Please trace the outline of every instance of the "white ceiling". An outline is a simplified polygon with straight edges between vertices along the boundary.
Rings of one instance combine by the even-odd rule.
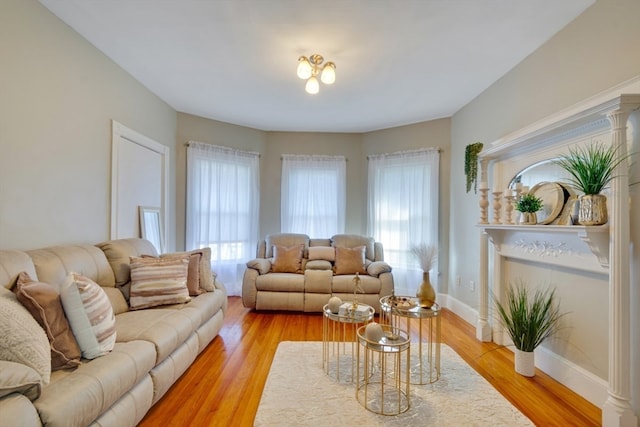
[[[263,130],[347,132],[363,132],[451,116],[530,54],[592,4],[593,0],[208,0],[39,0],[45,6],[177,111]],[[337,82],[331,86],[321,85],[319,95],[309,95],[295,73],[298,56],[318,53],[336,64]]]

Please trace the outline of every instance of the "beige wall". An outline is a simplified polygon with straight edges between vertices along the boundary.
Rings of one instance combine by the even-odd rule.
[[[500,137],[634,77],[640,75],[640,56],[638,52],[640,44],[640,2],[636,0],[600,0],[468,105],[452,117],[451,217],[450,240],[449,294],[474,308],[478,306],[477,287],[474,293],[465,286],[455,287],[455,277],[460,276],[463,284],[479,278],[479,233],[475,226],[478,219],[477,196],[463,192],[464,184],[463,163],[465,146],[476,141],[490,143]],[[607,351],[606,341],[595,347],[580,344],[591,342],[593,338],[587,325],[576,321],[570,325],[572,337],[567,346],[574,346],[572,352],[584,350],[591,361],[579,360],[568,352],[556,351],[590,371],[601,375]],[[640,413],[640,350],[640,289],[637,285],[640,269],[638,254],[632,257],[636,280],[632,289],[632,365],[633,403],[636,413]],[[560,270],[549,276],[541,277],[563,282],[561,291],[565,299],[574,298],[579,301],[585,296],[575,284],[580,283],[573,278],[573,292],[566,292],[567,275]],[[586,304],[578,304],[580,316],[589,316],[583,311]],[[634,239],[640,242],[640,232],[636,225]],[[524,270],[510,272],[513,276],[521,274]],[[599,279],[600,286],[606,287],[606,281]],[[600,310],[606,310],[606,302],[602,302]],[[633,205],[638,206],[638,194]],[[596,285],[589,281],[590,288]]]
[[[174,154],[176,122],[175,111],[150,92],[36,1],[28,0],[3,0],[0,6],[0,144],[0,248],[28,249],[61,243],[80,242],[93,243],[110,238],[111,118],[170,147]],[[172,183],[168,206],[174,206],[174,187]],[[174,209],[169,210],[169,224],[173,225]],[[170,182],[175,182],[175,175],[172,167]],[[175,231],[171,225],[170,246]]]

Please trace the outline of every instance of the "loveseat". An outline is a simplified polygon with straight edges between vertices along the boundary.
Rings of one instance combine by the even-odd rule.
[[[373,306],[378,313],[380,297],[393,294],[394,285],[391,266],[384,262],[383,245],[370,237],[350,234],[335,235],[330,238],[310,238],[307,234],[281,233],[269,235],[258,244],[256,258],[248,262],[243,278],[242,299],[245,307],[261,310],[277,310],[319,312],[332,296],[337,296],[343,301],[352,301],[356,290],[354,280],[357,272],[360,280],[360,288],[356,294],[357,301]]]
[[[211,271],[207,250],[158,257],[154,245],[143,239],[119,239],[94,245],[66,245],[26,251],[0,250],[0,360],[0,426],[135,426],[217,335],[222,326],[227,304],[226,290]],[[61,305],[74,336],[76,332],[72,318],[80,313],[69,304],[70,295],[83,295],[80,283],[84,284],[101,298],[102,306],[90,320],[89,328],[95,328],[97,323],[111,318],[111,327],[93,336],[100,346],[110,344],[112,349],[103,349],[94,355],[81,344],[80,336],[76,336],[80,353],[70,357],[60,348],[75,346],[72,341],[65,343],[49,334],[59,319],[47,311],[48,321],[43,324],[37,323],[28,308],[29,298],[38,297],[36,309],[56,299],[45,301],[32,289],[57,290],[60,294]],[[187,293],[180,286],[177,304],[154,306],[159,301],[147,285],[157,279],[143,280],[144,272],[157,271],[155,263],[183,277],[186,270],[190,283]],[[81,301],[88,317],[95,302],[89,298]],[[61,369],[47,371],[47,363],[60,362],[67,364]],[[135,289],[130,285],[134,270],[138,276]],[[135,309],[131,309],[134,298],[138,298]],[[115,341],[103,340],[106,335]],[[21,300],[27,296],[27,305]]]

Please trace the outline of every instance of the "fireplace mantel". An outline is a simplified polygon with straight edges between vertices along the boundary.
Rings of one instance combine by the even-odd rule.
[[[608,396],[602,408],[603,426],[637,426],[637,419],[631,407],[630,364],[631,355],[630,336],[630,211],[628,165],[624,160],[616,170],[609,194],[609,223],[599,227],[535,225],[530,226],[505,224],[498,206],[489,224],[491,194],[498,195],[494,202],[500,200],[499,189],[508,188],[514,167],[527,161],[532,162],[550,158],[576,142],[603,136],[623,157],[628,151],[627,142],[628,122],[630,117],[637,118],[640,105],[640,93],[594,98],[504,137],[492,143],[479,155],[480,167],[480,248],[480,273],[477,339],[490,342],[493,338],[488,316],[489,308],[489,279],[493,278],[492,285],[494,292],[500,289],[500,272],[504,261],[509,258],[532,260],[539,263],[578,269],[602,274],[608,281]],[[633,129],[637,139],[638,129]],[[493,256],[490,264],[490,248]]]

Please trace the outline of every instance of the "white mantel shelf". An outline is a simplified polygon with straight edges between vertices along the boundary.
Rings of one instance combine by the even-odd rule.
[[[607,274],[609,266],[609,228],[608,224],[600,226],[588,226],[572,225],[568,226],[550,225],[520,225],[498,224],[478,224],[477,226],[482,229],[488,234],[491,242],[498,253],[503,256],[531,260],[533,255],[537,255],[535,261],[554,265]],[[599,264],[584,263],[585,248],[596,257]]]

